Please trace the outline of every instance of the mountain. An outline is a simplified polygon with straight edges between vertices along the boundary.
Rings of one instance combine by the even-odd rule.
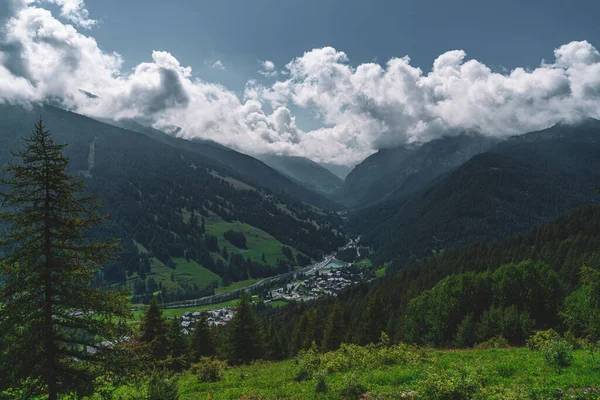
[[[343,165],[323,162],[318,164],[327,169],[334,174],[344,180],[351,171],[352,171],[353,167],[352,167],[345,165]]]
[[[330,194],[339,189],[343,186],[343,180],[339,177],[324,167],[304,157],[272,155],[266,154],[256,157],[269,166],[285,175],[290,177],[301,183],[307,187],[315,191],[326,194]]]
[[[409,263],[447,249],[461,247],[477,241],[498,239],[548,221],[581,205],[598,202],[600,198],[594,188],[600,181],[600,121],[588,120],[576,125],[560,124],[545,130],[514,137],[498,144],[487,152],[476,155],[461,166],[437,179],[435,183],[406,198],[398,198],[358,212],[352,216],[350,226],[364,234],[364,241],[377,249],[376,262],[394,261],[391,269],[398,269]]]
[[[301,184],[303,181],[268,165],[262,161],[224,146],[213,141],[198,139],[187,140],[182,138],[178,138],[155,129],[140,124],[132,120],[121,120],[119,121],[104,121],[110,124],[133,131],[142,133],[158,141],[180,149],[196,152],[230,167],[251,184],[270,189],[274,192],[287,195],[304,202],[328,210],[340,210],[342,206],[327,198],[321,193],[316,193],[320,189]],[[306,159],[309,164],[313,162]]]
[[[1,105],[0,110],[0,166],[11,160],[10,150],[22,147],[21,137],[28,135],[36,118],[41,116],[57,142],[67,144],[65,154],[71,161],[71,171],[80,175],[91,192],[99,194],[109,218],[103,231],[94,233],[122,238],[123,250],[116,261],[104,269],[102,279],[105,284],[129,284],[134,292],[134,300],[145,301],[155,292],[160,292],[163,301],[172,301],[212,294],[217,286],[225,286],[230,282],[271,276],[308,263],[311,258],[318,258],[345,243],[345,236],[339,233],[339,221],[337,215],[306,204],[293,198],[289,192],[311,193],[305,188],[291,181],[259,161],[232,152],[232,158],[259,165],[255,171],[267,170],[267,177],[255,176],[250,179],[233,168],[193,150],[207,144],[192,144],[188,150],[179,139],[170,139],[161,134],[156,137],[120,128],[53,107],[34,107],[30,109]],[[291,190],[278,192],[268,186],[270,177],[275,177]]]
[[[354,168],[350,174],[346,177],[343,189],[333,197],[347,205],[361,207],[388,199],[401,197],[419,190],[431,183],[434,179],[460,165],[476,154],[484,152],[498,143],[498,139],[488,137],[478,134],[461,133],[453,136],[448,136],[420,145],[410,145],[389,149],[382,149],[370,156]]]

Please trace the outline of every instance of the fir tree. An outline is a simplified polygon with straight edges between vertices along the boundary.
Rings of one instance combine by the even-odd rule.
[[[197,320],[196,319],[191,341],[191,353],[193,361],[197,361],[202,357],[207,357],[214,356],[216,352],[214,343],[208,322],[208,317],[206,313],[202,312]]]
[[[188,344],[187,339],[183,331],[179,318],[173,318],[170,324],[167,336],[167,340],[169,349],[169,353],[171,360],[171,366],[176,370],[181,371],[189,365],[188,356]]]
[[[378,290],[370,298],[364,314],[361,336],[361,344],[376,343],[380,340],[381,332],[385,331],[387,321],[385,314],[384,303]]]
[[[338,349],[343,341],[345,333],[342,311],[339,303],[336,303],[331,312],[324,331],[324,335],[322,343],[322,347],[323,351],[332,351]]]
[[[50,400],[58,399],[59,394],[74,391],[81,393],[91,390],[94,373],[101,371],[100,366],[109,366],[117,347],[106,344],[119,339],[124,333],[125,320],[129,315],[124,292],[106,291],[94,284],[97,272],[111,259],[118,245],[116,241],[96,242],[86,235],[102,222],[96,197],[84,194],[84,184],[67,173],[69,161],[62,153],[65,145],[56,144],[40,119],[34,126],[31,136],[24,140],[25,149],[12,154],[20,159],[20,163],[10,163],[3,171],[7,174],[1,181],[7,192],[1,194],[3,210],[0,217],[6,228],[0,243],[0,273],[2,280],[0,291],[0,335],[4,342],[3,354],[0,358],[0,389],[7,386],[14,387],[28,381],[28,398],[44,392]]]
[[[162,310],[160,310],[157,298],[153,297],[141,320],[140,324],[138,341],[148,347],[151,358],[157,361],[166,359],[169,353],[168,341],[167,339],[168,327],[165,319],[162,315]]]
[[[262,357],[263,353],[263,339],[262,328],[250,301],[249,295],[243,290],[234,317],[227,328],[228,334],[225,350],[228,362],[233,365],[249,363]]]

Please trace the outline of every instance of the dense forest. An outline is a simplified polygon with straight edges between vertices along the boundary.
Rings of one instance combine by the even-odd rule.
[[[597,269],[600,264],[600,206],[585,206],[552,222],[502,240],[488,243],[480,242],[463,249],[450,250],[422,262],[406,267],[393,276],[382,278],[346,289],[336,298],[323,299],[310,304],[289,304],[284,310],[266,310],[263,314],[272,339],[273,353],[280,357],[287,357],[309,347],[313,341],[319,346],[323,346],[326,326],[321,321],[338,320],[336,333],[343,342],[362,344],[378,340],[382,330],[395,342],[405,341],[425,345],[452,347],[467,347],[500,336],[513,345],[523,345],[526,338],[535,331],[552,328],[563,333],[569,328],[559,316],[570,296],[581,297],[579,290],[582,266],[589,266]]]

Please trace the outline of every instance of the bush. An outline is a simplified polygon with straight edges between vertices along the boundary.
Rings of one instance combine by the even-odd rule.
[[[193,364],[191,368],[192,373],[198,377],[199,382],[219,382],[222,378],[222,372],[224,368],[225,363],[214,358],[205,357],[201,357],[198,363]]]
[[[344,376],[344,379],[341,387],[340,394],[343,399],[360,399],[363,394],[367,391],[366,387],[359,382],[357,376],[353,373]]]
[[[496,336],[484,342],[479,344],[474,347],[477,349],[492,349],[507,348],[509,345],[508,340],[501,336]]]
[[[565,340],[561,338],[553,339],[547,346],[542,349],[544,359],[547,365],[557,368],[557,369],[569,367],[571,365],[573,358],[573,347]]]
[[[178,397],[177,381],[176,377],[162,371],[156,371],[151,376],[148,385],[148,389],[147,400],[178,400],[179,396]]]
[[[546,347],[550,344],[552,340],[560,339],[560,335],[552,329],[550,329],[543,331],[537,331],[526,341],[526,345],[529,349],[534,350],[538,350],[542,349]]]
[[[476,375],[465,370],[461,371],[450,371],[443,374],[434,373],[430,374],[422,383],[419,393],[419,398],[431,400],[463,400],[472,399],[480,390],[483,385],[480,379],[477,378]]]
[[[314,377],[315,388],[315,392],[318,393],[326,393],[328,389],[327,382],[326,384],[326,379],[327,375],[325,371],[319,371]]]
[[[294,360],[295,364],[295,380],[300,381],[311,379],[317,371],[321,363],[321,357],[314,342],[310,349],[300,351]]]

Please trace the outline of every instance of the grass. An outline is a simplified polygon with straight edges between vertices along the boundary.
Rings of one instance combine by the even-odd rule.
[[[362,365],[344,372],[330,372],[325,375],[327,393],[315,393],[315,381],[311,379],[302,381],[296,381],[297,367],[293,361],[273,362],[262,362],[249,366],[225,369],[223,379],[215,383],[200,383],[195,375],[183,373],[179,380],[179,394],[182,399],[315,399],[341,399],[343,390],[350,388],[360,388],[363,399],[428,398],[453,399],[555,399],[559,389],[565,392],[564,398],[600,399],[600,391],[594,392],[599,383],[600,363],[592,359],[588,352],[581,350],[575,352],[575,358],[572,366],[560,372],[544,364],[541,352],[520,348],[510,349],[443,351],[428,351],[415,362],[379,363]],[[133,386],[120,387],[117,394],[127,398],[139,398],[140,389]],[[469,385],[460,385],[461,378],[470,383],[470,395],[460,392]],[[430,393],[427,397],[423,397],[425,392]]]
[[[381,268],[380,268],[375,271],[376,277],[381,277],[385,275],[385,271],[386,269],[387,268],[383,267]]]
[[[188,260],[181,258],[175,258],[173,260],[177,266],[174,272],[176,281],[180,284],[198,284],[199,287],[203,287],[207,286],[212,282],[221,283],[222,278],[209,270],[203,267],[191,259],[188,263]]]
[[[260,281],[262,279],[250,279],[242,281],[234,282],[228,286],[227,287],[223,287],[221,286],[215,289],[215,294],[227,293],[240,289],[242,289],[252,285]]]

